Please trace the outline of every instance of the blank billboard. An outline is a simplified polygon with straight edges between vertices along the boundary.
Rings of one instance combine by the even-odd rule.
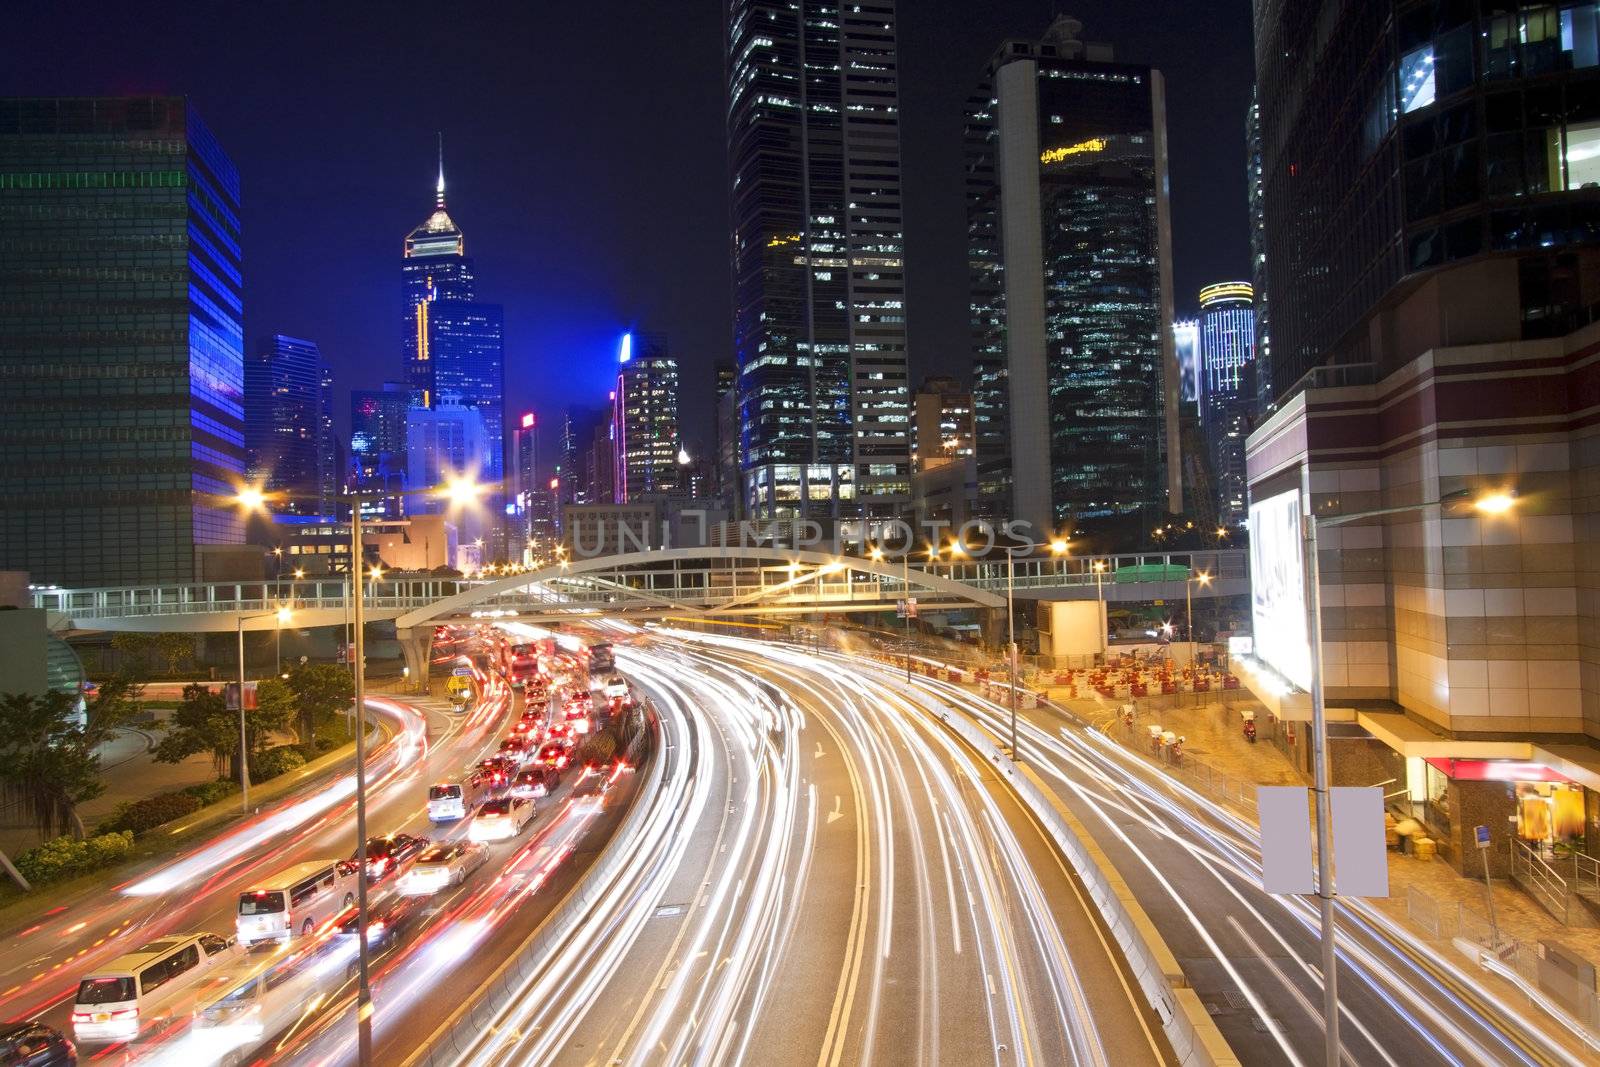
[[[1300,494],[1297,489],[1251,503],[1249,511],[1253,636],[1256,656],[1302,690],[1310,690],[1311,675],[1303,565]]]

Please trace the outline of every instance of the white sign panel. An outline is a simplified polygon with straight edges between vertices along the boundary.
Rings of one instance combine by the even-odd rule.
[[[1262,864],[1262,887],[1266,892],[1276,894],[1307,894],[1315,891],[1313,856],[1307,790],[1302,786],[1257,786]]]
[[[1381,787],[1334,787],[1330,790],[1335,890],[1340,896],[1385,897],[1389,895],[1388,866],[1384,830],[1383,793]]]
[[[1249,512],[1253,634],[1256,656],[1302,690],[1310,690],[1311,674],[1302,549],[1300,491],[1292,490],[1251,504]]]

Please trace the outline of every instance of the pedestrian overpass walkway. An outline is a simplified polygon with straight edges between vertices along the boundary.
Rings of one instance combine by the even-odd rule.
[[[917,601],[919,613],[1004,608],[1009,576],[1005,560],[932,561],[877,560],[766,546],[694,548],[642,551],[572,561],[501,578],[380,577],[367,583],[364,613],[369,621],[391,620],[402,630],[472,619],[517,618],[532,622],[558,622],[602,615],[635,618],[692,615],[711,617],[884,611],[909,595]],[[76,589],[34,587],[32,605],[45,611],[56,632],[136,631],[216,632],[343,625],[349,623],[349,582],[346,576],[313,579]],[[1248,592],[1247,565],[1243,549],[1182,553],[1152,553],[1109,557],[1031,558],[1014,560],[1011,581],[1017,599],[1097,599],[1119,602],[1239,595]]]

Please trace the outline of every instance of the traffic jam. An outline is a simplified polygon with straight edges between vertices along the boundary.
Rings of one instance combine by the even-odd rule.
[[[611,647],[560,633],[513,644],[497,627],[440,627],[440,645],[451,668],[447,690],[454,713],[470,718],[488,706],[515,714],[504,730],[488,734],[478,761],[427,787],[424,807],[404,825],[419,826],[425,809],[427,833],[396,831],[370,838],[356,854],[294,864],[257,880],[239,894],[233,931],[168,934],[81,976],[71,1010],[72,1036],[97,1060],[116,1053],[123,1062],[249,1063],[262,1053],[337,1051],[343,1035],[330,1025],[353,1000],[360,932],[357,903],[360,880],[367,882],[367,944],[372,978],[398,1002],[426,996],[441,964],[459,960],[521,901],[534,893],[578,841],[637,752],[614,745],[620,728],[641,718],[629,685],[616,671]],[[403,961],[414,957],[427,962],[410,981]],[[472,937],[451,937],[451,927],[472,931]],[[503,699],[518,690],[522,700]]]

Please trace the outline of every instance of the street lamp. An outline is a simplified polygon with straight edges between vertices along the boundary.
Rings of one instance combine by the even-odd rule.
[[[280,635],[282,624],[291,618],[291,610],[285,605],[280,605],[275,611],[247,616],[241,612],[236,615],[236,636],[237,642],[239,735],[240,743],[239,768],[243,814],[248,814],[250,810],[249,795],[248,746],[246,720],[245,691],[244,622],[251,620],[272,617],[276,619]]]
[[[349,494],[351,502],[352,647],[354,684],[356,767],[356,817],[360,874],[357,887],[358,1025],[358,1064],[369,1067],[372,1054],[372,1013],[369,955],[367,940],[368,923],[365,747],[364,664],[364,557],[362,535],[361,494],[353,488]],[[385,495],[430,495],[443,497],[456,506],[470,506],[488,487],[458,476],[439,489],[413,489]],[[382,578],[381,566],[373,565],[370,576],[374,583]]]
[[[1067,553],[1070,546],[1064,538],[1054,538],[1050,541],[1006,547],[1007,575],[1007,610],[1010,730],[1010,756],[1014,764],[1020,762],[1017,729],[1018,707],[1018,690],[1017,667],[1018,654],[1014,628],[1014,553],[1019,549],[1031,552],[1036,549],[1048,548],[1052,555],[1058,557]]]
[[[1212,578],[1209,572],[1200,572],[1186,577],[1186,627],[1188,631],[1189,657],[1191,667],[1193,666],[1197,649],[1197,644],[1194,631],[1192,609],[1192,595],[1193,587],[1196,582],[1203,587],[1209,586]]]
[[[1490,491],[1472,499],[1472,490],[1464,489],[1445,494],[1438,500],[1318,518],[1310,506],[1308,487],[1302,529],[1304,579],[1310,590],[1310,648],[1314,801],[1317,841],[1317,891],[1320,911],[1326,1067],[1339,1067],[1340,1053],[1337,989],[1336,929],[1333,908],[1331,805],[1327,745],[1328,741],[1321,646],[1322,633],[1318,537],[1319,526],[1337,526],[1360,520],[1415,511],[1468,501],[1475,510],[1490,516],[1506,514],[1518,501],[1514,490]]]

